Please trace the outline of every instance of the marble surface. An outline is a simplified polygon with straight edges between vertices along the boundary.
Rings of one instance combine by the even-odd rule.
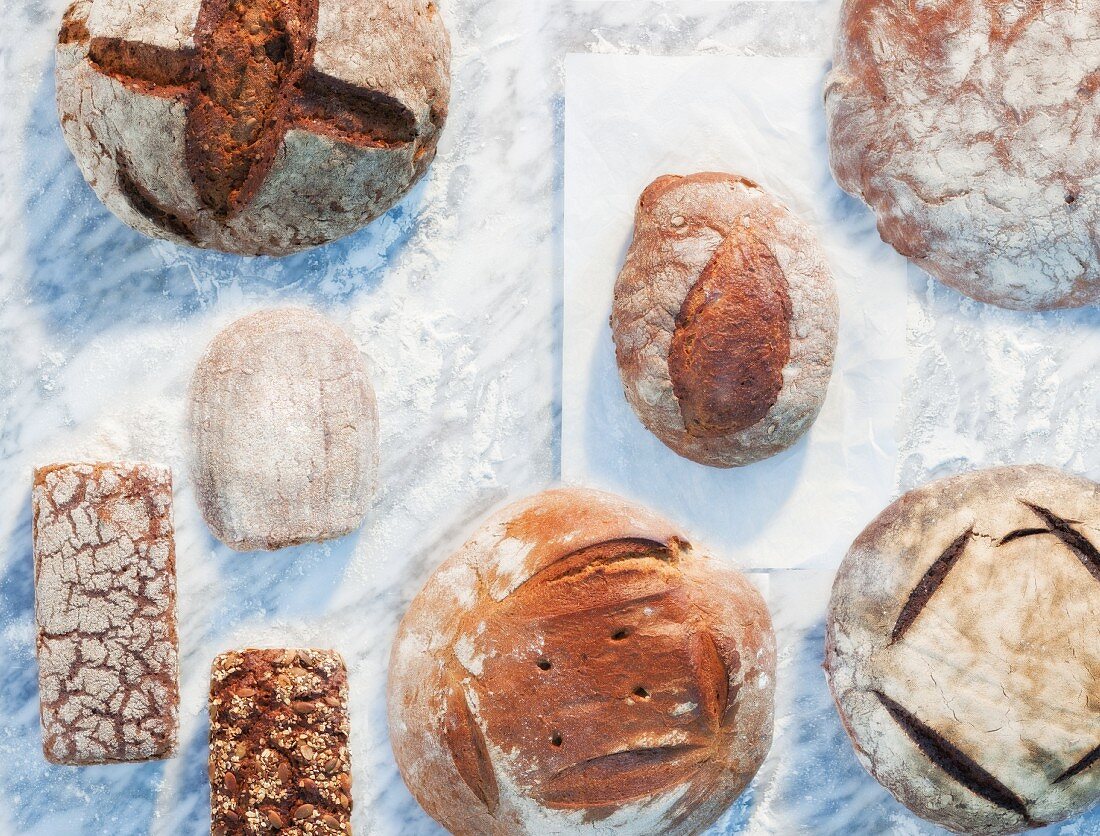
[[[11,0],[0,39],[0,154],[0,522],[0,786],[0,834],[199,834],[208,832],[205,699],[210,661],[218,651],[247,644],[316,644],[337,647],[350,663],[356,833],[416,835],[440,832],[409,796],[396,772],[386,739],[384,698],[387,651],[400,614],[432,568],[460,543],[489,507],[554,483],[559,474],[562,230],[562,61],[567,52],[827,55],[838,3],[449,0],[441,5],[453,37],[455,79],[450,120],[432,172],[393,210],[361,234],[284,260],[232,258],[149,240],[127,229],[102,207],[82,180],[61,139],[53,103],[52,45],[64,0]],[[181,756],[163,764],[75,769],[47,766],[39,751],[30,546],[30,468],[37,463],[90,456],[144,458],[170,464],[175,472],[182,681]],[[235,554],[216,542],[200,521],[185,467],[182,423],[185,385],[202,346],[220,327],[250,309],[289,302],[315,305],[344,326],[366,352],[379,398],[382,448],[379,495],[364,529],[339,541],[267,554]],[[969,466],[1036,459],[1100,477],[1100,314],[1096,309],[1028,317],[977,306],[909,271],[907,330],[909,378],[898,421],[898,488]],[[930,833],[862,772],[847,746],[820,676],[820,601],[805,590],[824,587],[794,575],[776,579],[777,621],[783,646],[779,743],[754,786],[714,829],[714,833]],[[1100,833],[1096,812],[1050,831],[1080,836]],[[775,815],[752,816],[763,798]]]

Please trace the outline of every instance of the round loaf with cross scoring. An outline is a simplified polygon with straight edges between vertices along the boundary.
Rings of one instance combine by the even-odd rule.
[[[633,240],[615,287],[611,326],[625,397],[644,425],[677,454],[708,466],[739,467],[772,456],[794,444],[811,426],[823,404],[831,375],[838,325],[837,301],[829,268],[812,232],[778,201],[750,180],[724,173],[701,173],[688,176],[662,176],[646,187],[637,205]]]
[[[448,108],[450,47],[447,33],[433,0],[76,0],[65,13],[57,48],[57,100],[65,138],[90,185],[116,216],[147,235],[242,254],[283,255],[352,233],[388,209],[422,176],[434,156]]]
[[[775,649],[769,615],[760,595],[739,572],[705,556],[665,521],[614,496],[590,490],[562,489],[535,495],[496,514],[428,580],[401,623],[391,656],[388,705],[391,742],[405,781],[424,809],[452,833],[543,834],[573,833],[694,834],[716,819],[750,781],[769,748],[772,725]]]
[[[1090,0],[844,0],[833,68],[826,82],[825,97],[832,170],[842,188],[866,201],[876,213],[881,238],[942,282],[978,300],[1013,309],[1031,310],[1082,306],[1100,301],[1100,202],[1095,173],[1100,162],[1100,3]]]
[[[836,578],[827,621],[826,671],[842,718],[861,761],[884,786],[918,815],[957,832],[1014,833],[1077,814],[1100,798],[1100,571],[1100,485],[1043,466],[1018,466],[975,472],[935,482],[908,493],[884,511],[855,541]]]

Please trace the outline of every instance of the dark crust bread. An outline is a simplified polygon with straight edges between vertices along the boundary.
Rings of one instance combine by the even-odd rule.
[[[117,0],[76,0],[65,14],[59,35],[59,103],[68,141],[88,174],[106,165],[114,174],[97,173],[92,181],[112,209],[117,198],[140,219],[134,226],[163,237],[250,254],[277,254],[327,240],[363,214],[363,224],[388,207],[382,196],[393,193],[390,203],[422,175],[433,158],[448,109],[449,45],[435,5],[424,0],[358,0],[339,12],[342,24],[372,31],[401,26],[408,30],[407,51],[396,56],[376,47],[371,55],[356,54],[353,43],[363,34],[334,31],[332,21],[320,21],[318,0],[201,1],[192,32],[172,35],[168,19],[151,32],[149,21],[168,15],[157,2],[117,30],[138,34],[99,34],[89,25],[95,5],[105,8],[101,21],[122,14]],[[313,168],[317,161],[288,153],[287,136],[296,131],[334,140],[329,163],[318,173],[331,179],[340,173],[328,170],[372,154],[377,161],[368,175],[381,181],[358,197],[358,186],[334,180],[330,196],[312,196],[311,218],[298,214],[291,221],[296,229],[262,229],[275,214],[266,203],[281,196],[298,200],[318,183],[294,183],[294,167]],[[158,99],[175,106],[160,107],[182,130],[181,172],[151,169],[141,149],[119,139],[133,131],[114,122],[129,115],[135,97]],[[118,83],[95,104],[73,97],[68,85],[99,85],[99,75]],[[170,185],[153,178],[179,174],[189,179],[196,204],[168,195]],[[147,41],[148,36],[181,41],[175,48]],[[335,66],[361,78],[353,82],[333,74]],[[392,78],[392,86],[374,87],[373,78]],[[360,207],[348,204],[358,199],[380,204]],[[423,61],[423,66],[401,67],[411,61]],[[158,139],[140,140],[157,147]]]
[[[391,741],[405,781],[424,808],[452,832],[512,834],[542,832],[695,833],[717,818],[753,777],[770,744],[774,679],[774,638],[764,601],[739,573],[703,556],[663,521],[606,493],[561,489],[534,496],[495,515],[460,552],[441,566],[404,617],[391,657],[389,702]]]
[[[281,649],[249,650],[222,653],[213,662],[210,692],[210,748],[209,771],[211,790],[212,836],[279,831],[292,834],[351,834],[351,796],[347,675],[342,658],[335,651]]]
[[[1017,466],[973,472],[934,482],[908,493],[881,513],[856,540],[837,574],[827,619],[826,670],[840,714],[861,762],[891,792],[918,815],[957,832],[1014,833],[1085,811],[1100,795],[1100,676],[1100,653],[1092,627],[1100,616],[1100,485],[1045,466]]]
[[[774,405],[783,386],[783,370],[790,358],[790,327],[791,309],[786,280],[772,253],[752,231],[735,227],[721,244],[712,259],[688,293],[677,316],[668,359],[670,379],[680,406],[686,431],[691,435],[713,437],[746,429],[763,419]]]
[[[178,732],[178,651],[171,471],[146,464],[112,463],[64,463],[36,469],[33,488],[35,588],[40,697],[44,757],[52,763],[78,765],[142,761],[171,757],[176,752]]]
[[[825,259],[810,230],[755,184],[736,175],[708,172],[683,176],[660,176],[644,190],[637,205],[633,240],[616,283],[611,325],[625,396],[644,425],[677,454],[714,467],[740,466],[766,458],[794,444],[809,428],[822,406],[830,378],[838,325],[837,300]]]

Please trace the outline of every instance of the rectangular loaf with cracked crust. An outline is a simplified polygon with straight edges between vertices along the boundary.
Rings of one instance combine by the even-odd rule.
[[[351,834],[351,793],[347,674],[342,657],[334,651],[306,649],[250,649],[220,654],[213,662],[209,700],[210,732],[211,836],[276,831],[292,834]]]
[[[155,760],[175,755],[178,736],[178,653],[171,472],[168,468],[144,463],[63,463],[36,469],[32,494],[35,603],[43,748],[46,759],[57,764],[82,765]]]

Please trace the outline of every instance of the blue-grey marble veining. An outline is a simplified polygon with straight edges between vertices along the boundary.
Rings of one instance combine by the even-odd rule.
[[[428,177],[386,216],[356,236],[283,260],[234,258],[145,239],[113,219],[85,185],[60,136],[53,104],[52,47],[64,0],[11,0],[0,44],[0,447],[0,817],[0,834],[201,834],[209,832],[205,703],[209,662],[222,649],[249,644],[308,644],[337,647],[347,658],[351,675],[356,833],[438,834],[403,786],[390,755],[385,725],[385,670],[390,640],[404,608],[432,568],[460,543],[490,506],[552,484],[557,476],[560,357],[562,58],[568,50],[652,53],[824,54],[829,46],[837,2],[643,2],[639,0],[449,0],[442,5],[454,41],[454,95],[440,154]],[[175,475],[182,683],[180,755],[160,764],[80,768],[50,767],[41,756],[35,669],[29,490],[33,464],[90,455],[147,458],[171,464]],[[212,539],[198,516],[186,469],[183,399],[191,369],[206,340],[234,317],[255,307],[295,302],[318,306],[346,327],[367,354],[380,401],[382,451],[379,495],[363,529],[339,541],[266,554],[235,554]],[[935,473],[1026,455],[1100,476],[1097,312],[1056,314],[1023,323],[1023,338],[1006,335],[1019,319],[975,306],[913,274],[909,323],[912,369],[898,434],[904,448],[898,483],[907,487]],[[780,702],[776,748],[757,781],[712,831],[782,834],[929,833],[857,766],[820,675],[822,579],[795,574],[772,580],[781,643]],[[1050,831],[1075,836],[1100,833],[1096,813]]]

